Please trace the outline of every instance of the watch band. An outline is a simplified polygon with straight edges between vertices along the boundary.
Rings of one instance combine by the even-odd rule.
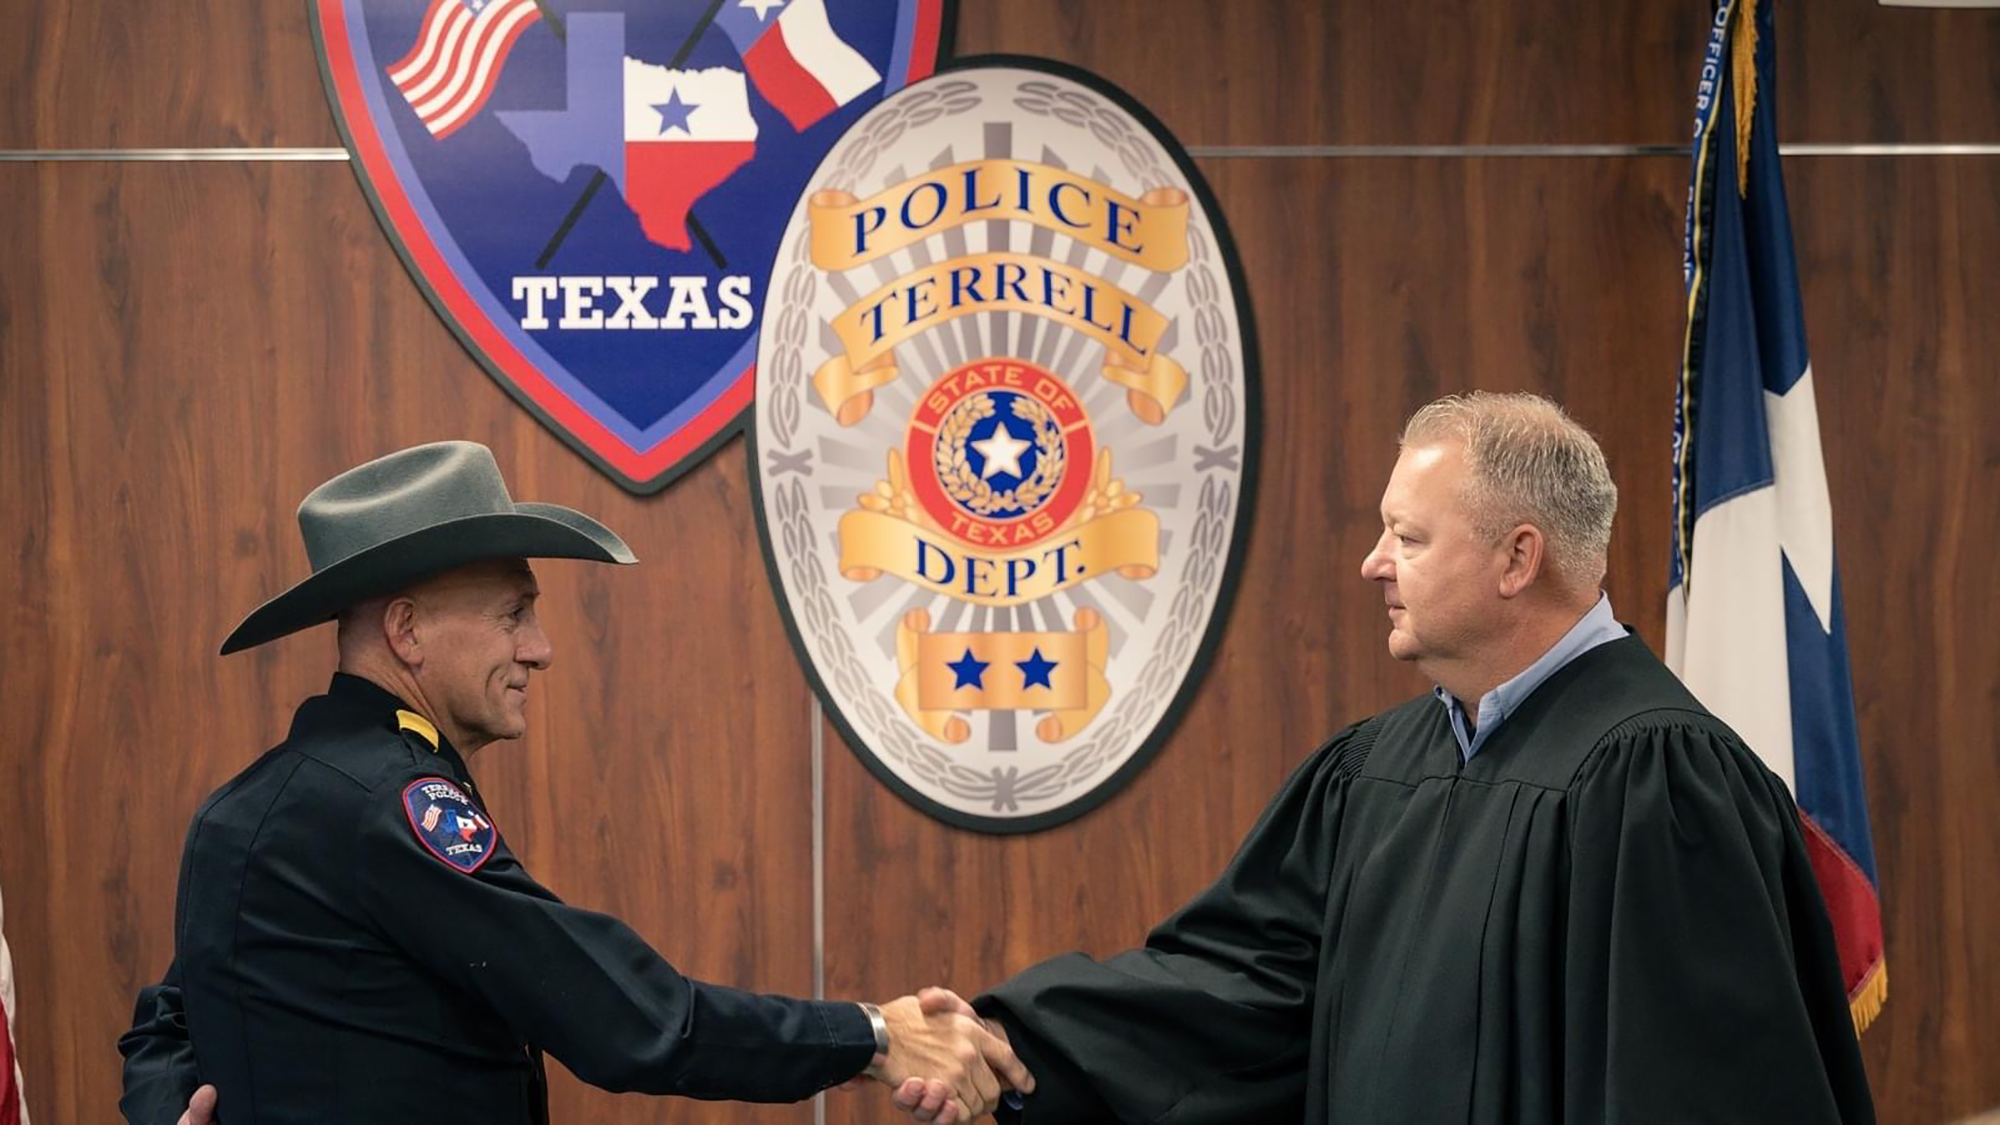
[[[890,1039],[886,1021],[879,1006],[870,1002],[861,1002],[860,1006],[870,1021],[875,1043],[875,1055],[878,1060],[886,1058],[890,1048]]]

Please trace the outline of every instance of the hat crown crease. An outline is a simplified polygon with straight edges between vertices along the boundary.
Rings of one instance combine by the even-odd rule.
[[[311,567],[316,572],[354,555],[429,526],[461,518],[515,512],[515,507],[491,452],[472,442],[441,442],[389,454],[343,473],[314,489],[299,506],[298,521]]]

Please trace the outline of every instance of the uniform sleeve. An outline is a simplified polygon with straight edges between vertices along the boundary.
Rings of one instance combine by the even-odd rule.
[[[1654,728],[1614,734],[1584,767],[1573,793],[1565,1029],[1565,1119],[1625,1123],[1668,1121],[1800,1121],[1873,1123],[1874,1115],[1847,1004],[1830,922],[1810,867],[1795,807],[1783,784],[1728,733],[1699,727]]]
[[[1298,1120],[1303,1111],[1306,1063],[1333,842],[1346,789],[1339,767],[1355,747],[1352,728],[1309,759],[1281,791],[1215,884],[1149,934],[1145,947],[1098,961],[1074,952],[1036,965],[977,1000],[976,1007],[1004,1023],[1018,1054],[1036,1077],[1037,1091],[1023,1101],[1019,1120],[1034,1125],[1109,1120],[1186,1124]]]
[[[469,872],[426,847],[405,808],[405,789],[400,785],[370,794],[360,827],[357,877],[365,907],[386,937],[439,977],[485,1000],[519,1038],[552,1054],[581,1079],[609,1090],[763,1102],[794,1102],[855,1076],[873,1059],[874,1043],[870,1022],[857,1005],[764,996],[687,979],[620,920],[564,903],[530,877],[495,833],[489,854]]]
[[[132,1028],[119,1039],[118,1047],[124,1059],[121,1112],[130,1125],[173,1125],[187,1108],[189,1098],[200,1083],[195,1054],[188,1034],[177,963],[171,964],[161,983],[140,990]]]

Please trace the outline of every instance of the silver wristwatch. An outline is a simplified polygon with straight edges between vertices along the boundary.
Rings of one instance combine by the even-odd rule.
[[[878,1062],[885,1060],[890,1048],[890,1039],[886,1021],[878,1005],[870,1002],[861,1002],[859,1005],[870,1021],[875,1043],[875,1057]]]

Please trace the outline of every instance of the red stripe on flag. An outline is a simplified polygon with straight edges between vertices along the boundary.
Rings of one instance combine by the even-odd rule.
[[[492,61],[484,82],[473,97],[471,104],[448,125],[441,128],[432,125],[432,120],[442,116],[463,100],[463,95],[452,99],[425,122],[439,140],[454,133],[475,118],[493,92],[513,46],[520,36],[540,18],[539,9],[532,10],[515,24],[493,52]],[[508,19],[503,17],[494,24],[495,28],[506,25]]]
[[[482,27],[477,14],[461,7],[462,15],[457,17],[456,38],[447,38],[449,49],[436,56],[428,67],[398,87],[414,109],[437,98],[451,85],[451,73],[474,48]]]
[[[10,1013],[6,1009],[4,1000],[0,1000],[0,1125],[19,1125],[22,1109],[22,1094],[15,1080],[16,1064],[9,1026]]]
[[[1874,885],[1834,839],[1801,810],[1800,815],[1810,861],[1832,920],[1844,984],[1851,998],[1882,961],[1884,952],[1878,896]]]
[[[406,98],[430,98],[449,72],[449,68],[471,34],[477,17],[461,4],[453,3],[441,16],[443,31],[436,51],[420,71],[395,84]],[[421,88],[422,94],[413,94]]]
[[[685,252],[693,249],[685,221],[694,202],[753,158],[755,142],[747,141],[698,141],[626,142],[625,198],[647,238],[660,246]]]
[[[500,21],[498,14],[481,21],[484,13],[472,14],[466,21],[464,33],[458,39],[449,57],[439,59],[437,64],[412,80],[411,86],[405,90],[406,97],[410,98],[413,109],[423,105],[432,106],[428,113],[419,113],[427,127],[454,102],[463,82],[469,81],[476,66],[478,52]],[[409,90],[428,80],[432,74],[439,80],[420,95],[411,97]],[[463,64],[466,74],[455,77],[454,73]]]
[[[433,0],[423,19],[420,23],[418,34],[408,53],[401,59],[385,68],[385,72],[391,75],[412,65],[419,57],[426,42],[430,40],[434,30],[434,24],[441,25],[435,28],[440,37],[442,33],[441,12],[447,4],[456,5],[457,0]]]
[[[742,56],[751,78],[761,93],[784,114],[795,130],[803,131],[838,108],[830,93],[800,64],[784,40],[782,23],[776,23]]]

